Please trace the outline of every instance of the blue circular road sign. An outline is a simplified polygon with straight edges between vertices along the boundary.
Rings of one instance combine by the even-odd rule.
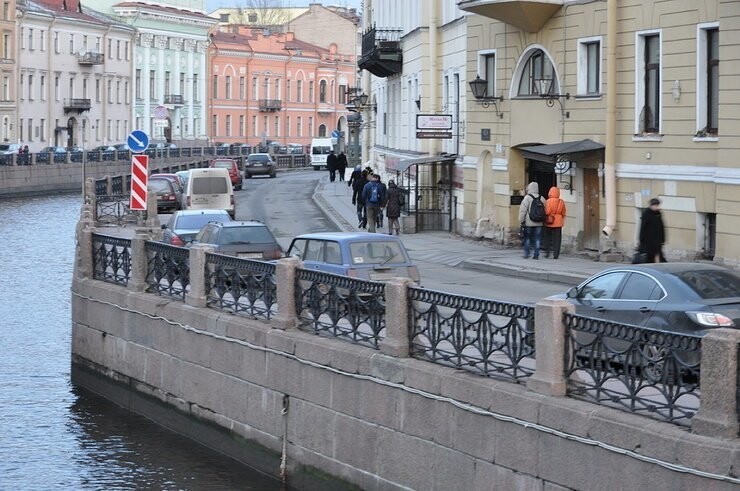
[[[148,148],[149,144],[149,137],[144,131],[140,130],[135,130],[130,133],[127,139],[127,144],[130,150],[134,153],[139,153],[143,152]]]

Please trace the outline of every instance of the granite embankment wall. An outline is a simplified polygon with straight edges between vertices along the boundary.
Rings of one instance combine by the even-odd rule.
[[[602,489],[701,490],[737,489],[737,484],[716,476],[736,476],[740,467],[740,446],[737,439],[726,440],[693,434],[685,428],[581,401],[538,394],[521,385],[486,378],[410,358],[390,356],[378,351],[292,329],[275,329],[267,322],[244,318],[76,275],[73,284],[73,379],[166,426],[271,473],[279,474],[280,455],[284,455],[289,483],[300,489],[362,488],[367,489],[502,490],[525,489]]]

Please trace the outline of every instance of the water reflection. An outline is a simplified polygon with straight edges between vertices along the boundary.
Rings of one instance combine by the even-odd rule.
[[[168,431],[101,398],[70,384],[70,287],[74,249],[74,231],[79,211],[79,195],[56,195],[47,197],[0,200],[0,351],[0,489],[46,490],[51,489],[237,489],[278,490],[279,483],[219,454]]]

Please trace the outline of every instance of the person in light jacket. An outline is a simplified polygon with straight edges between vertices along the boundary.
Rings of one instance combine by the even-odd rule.
[[[544,243],[545,257],[548,257],[552,251],[553,259],[558,259],[560,254],[562,238],[562,230],[566,213],[566,208],[565,203],[560,197],[560,191],[558,187],[552,186],[548,193],[548,198],[545,204],[545,209],[546,217],[544,225]]]
[[[530,182],[527,187],[527,194],[520,205],[519,214],[519,221],[524,230],[523,249],[524,247],[524,259],[529,257],[530,248],[532,248],[533,254],[533,259],[538,260],[541,246],[542,230],[544,223],[531,220],[530,215],[530,209],[534,200],[541,200],[544,206],[545,200],[539,193],[539,186],[537,182]]]

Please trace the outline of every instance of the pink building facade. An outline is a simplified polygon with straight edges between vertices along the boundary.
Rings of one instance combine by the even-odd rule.
[[[346,131],[347,101],[347,89],[356,85],[356,60],[353,52],[342,53],[334,43],[327,49],[295,39],[293,33],[267,33],[262,30],[241,26],[222,26],[224,30],[212,33],[209,54],[208,104],[209,108],[208,131],[211,142],[256,144],[269,139],[284,144],[295,143],[307,146],[314,137],[330,136],[334,130]]]

